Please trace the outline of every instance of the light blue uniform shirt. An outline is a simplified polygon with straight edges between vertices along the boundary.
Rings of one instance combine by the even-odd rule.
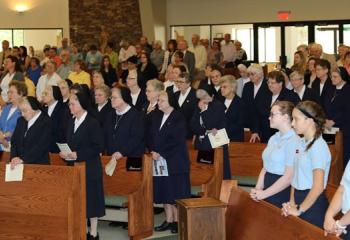
[[[279,175],[283,175],[285,171],[285,167],[288,166],[293,167],[294,165],[295,154],[298,147],[300,143],[300,138],[293,129],[292,129],[283,135],[279,132],[275,133],[269,140],[267,146],[264,150],[262,154],[263,166],[266,171],[270,173]]]
[[[295,189],[300,190],[307,190],[312,188],[313,182],[313,170],[318,169],[324,170],[324,190],[327,184],[330,167],[331,161],[331,154],[328,145],[322,137],[319,137],[313,144],[309,150],[305,151],[306,148],[309,142],[305,142],[304,138],[301,139],[301,148],[295,157],[294,173],[292,181],[292,185]]]
[[[340,184],[342,185],[344,190],[343,189],[342,204],[342,213],[345,214],[350,210],[350,164],[348,163],[345,170]]]

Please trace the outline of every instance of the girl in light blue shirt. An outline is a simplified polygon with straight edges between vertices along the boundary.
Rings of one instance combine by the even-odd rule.
[[[310,101],[305,101],[298,104],[293,111],[293,126],[298,134],[303,135],[301,142],[301,149],[295,155],[294,173],[292,182],[291,197],[289,201],[283,204],[282,212],[284,216],[292,215],[297,216],[321,228],[322,228],[325,215],[328,206],[328,202],[324,192],[327,184],[331,160],[331,155],[327,144],[322,137],[322,132],[325,121],[325,115],[322,109],[317,103]]]
[[[297,135],[292,127],[292,112],[294,107],[293,103],[286,101],[278,101],[272,106],[269,119],[270,121],[270,127],[279,130],[269,140],[267,146],[264,150],[262,155],[263,161],[263,167],[259,175],[258,181],[254,189],[251,190],[251,195],[252,199],[258,201],[263,199],[278,207],[281,207],[283,203],[289,201],[290,195],[290,186],[293,174],[294,158],[296,152],[298,148],[299,141],[299,136]]]
[[[325,234],[334,234],[338,236],[341,235],[342,239],[346,240],[350,240],[350,180],[350,163],[348,163],[344,172],[340,185],[337,190],[330,204],[325,217],[324,224]],[[335,220],[335,216],[341,211],[343,215],[339,220]]]

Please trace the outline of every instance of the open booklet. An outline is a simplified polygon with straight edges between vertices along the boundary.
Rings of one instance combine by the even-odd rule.
[[[231,141],[229,139],[226,131],[225,128],[221,128],[223,129],[217,130],[217,134],[216,132],[215,136],[211,133],[208,134],[208,137],[211,144],[212,148],[216,148],[227,144]]]
[[[71,149],[70,148],[67,143],[56,143],[60,151],[61,152],[72,153]],[[64,159],[67,161],[74,161],[77,159]]]
[[[168,171],[167,163],[165,159],[164,158],[160,156],[158,160],[153,160],[153,176],[169,176]]]

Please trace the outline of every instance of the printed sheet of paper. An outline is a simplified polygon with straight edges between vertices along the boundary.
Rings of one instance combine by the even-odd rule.
[[[117,160],[114,158],[112,158],[107,164],[105,167],[105,171],[108,176],[112,176],[114,172],[117,165]]]
[[[22,181],[23,179],[23,175],[24,165],[22,164],[17,165],[13,170],[11,170],[11,166],[10,164],[6,164],[5,181],[6,182],[18,181]]]
[[[339,128],[331,127],[333,128],[329,129],[325,128],[324,131],[325,134],[334,134],[335,135],[339,130]]]
[[[169,176],[168,171],[167,164],[166,160],[162,157],[161,157],[157,160],[153,160],[153,176]]]
[[[67,143],[56,143],[60,151],[61,152],[72,153],[71,149],[70,148]],[[67,161],[75,161],[75,159],[64,159]]]
[[[211,133],[208,134],[208,137],[211,144],[212,148],[216,148],[227,144],[231,141],[229,139],[226,131],[224,127],[223,129],[218,130],[215,136]]]

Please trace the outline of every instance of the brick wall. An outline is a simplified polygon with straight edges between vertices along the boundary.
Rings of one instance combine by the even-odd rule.
[[[142,34],[140,15],[138,0],[69,0],[69,16],[70,36],[73,42],[77,43],[81,46],[86,43],[100,45],[101,39],[101,27],[105,29],[109,36],[109,39],[119,44],[121,39],[126,39],[135,43],[139,39]]]

